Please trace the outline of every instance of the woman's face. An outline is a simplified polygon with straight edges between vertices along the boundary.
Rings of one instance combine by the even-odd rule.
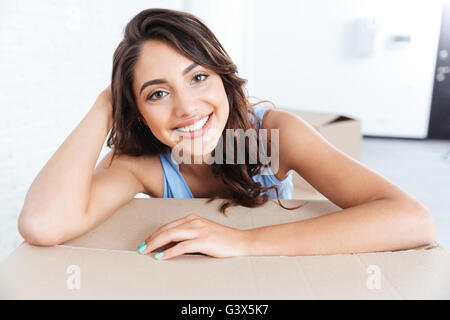
[[[229,113],[229,104],[221,77],[211,70],[196,64],[188,58],[180,54],[169,45],[161,41],[149,40],[143,44],[141,53],[135,68],[133,88],[139,110],[154,136],[163,143],[173,149],[176,146],[191,155],[202,155],[211,152],[217,144],[227,121]]]

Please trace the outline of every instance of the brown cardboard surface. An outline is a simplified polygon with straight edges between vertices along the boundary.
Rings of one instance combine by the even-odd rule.
[[[339,150],[356,160],[359,160],[360,154],[362,134],[361,133],[361,122],[357,119],[342,115],[327,113],[316,112],[283,108],[277,108],[278,110],[290,112],[298,116],[308,123],[330,143]],[[309,197],[319,200],[320,199],[325,200],[327,199],[296,172],[293,172],[293,182],[294,186],[293,199],[302,199],[305,192],[307,192]]]
[[[0,298],[5,299],[220,299],[431,299],[450,299],[450,254],[437,244],[414,249],[391,252],[318,256],[300,256],[238,257],[221,259],[191,254],[164,261],[157,261],[150,255],[142,256],[135,252],[139,244],[161,225],[193,213],[229,226],[244,229],[296,221],[334,212],[340,209],[329,201],[312,200],[304,207],[291,211],[280,208],[274,200],[258,208],[233,207],[228,212],[228,218],[218,213],[219,199],[207,205],[204,199],[151,199],[133,199],[95,229],[78,238],[54,247],[37,247],[24,243],[11,254],[0,266]],[[69,276],[67,269],[73,265],[80,268],[80,289],[68,289],[67,284]],[[374,266],[380,270],[380,288],[368,288],[367,281],[370,276],[369,269]],[[283,205],[292,206],[300,204],[302,200],[284,200]]]

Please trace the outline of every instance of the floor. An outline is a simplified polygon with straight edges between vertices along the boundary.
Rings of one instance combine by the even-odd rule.
[[[446,249],[450,251],[450,140],[419,140],[378,138],[364,137],[362,145],[360,160],[363,164],[379,173],[418,200],[432,213],[435,221],[437,241]]]

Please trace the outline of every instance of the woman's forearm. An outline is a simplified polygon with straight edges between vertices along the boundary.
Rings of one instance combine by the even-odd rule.
[[[19,230],[23,233],[33,234],[37,226],[43,229],[46,225],[49,230],[55,230],[59,225],[74,223],[75,219],[86,210],[89,199],[93,171],[106,137],[111,127],[111,109],[106,96],[102,93],[87,114],[61,145],[37,175],[27,192],[22,210],[19,219]]]
[[[319,255],[370,252],[385,251],[413,248],[434,241],[435,234],[433,218],[424,207],[413,201],[395,199],[380,199],[315,218],[289,223],[246,230],[249,234],[248,255],[252,256],[282,255],[286,256],[307,255]]]

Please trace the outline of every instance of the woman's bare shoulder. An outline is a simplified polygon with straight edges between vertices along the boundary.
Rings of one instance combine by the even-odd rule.
[[[142,184],[145,188],[145,194],[150,195],[148,196],[159,198],[163,196],[164,190],[164,179],[163,172],[160,160],[158,155],[128,156],[130,155],[117,155],[117,160],[120,164],[124,166],[130,170]]]
[[[268,108],[267,109],[264,113],[263,117],[262,126],[263,129],[280,129],[280,120],[282,121],[283,117],[287,115],[292,117],[292,113],[288,112],[288,111],[276,109]]]

